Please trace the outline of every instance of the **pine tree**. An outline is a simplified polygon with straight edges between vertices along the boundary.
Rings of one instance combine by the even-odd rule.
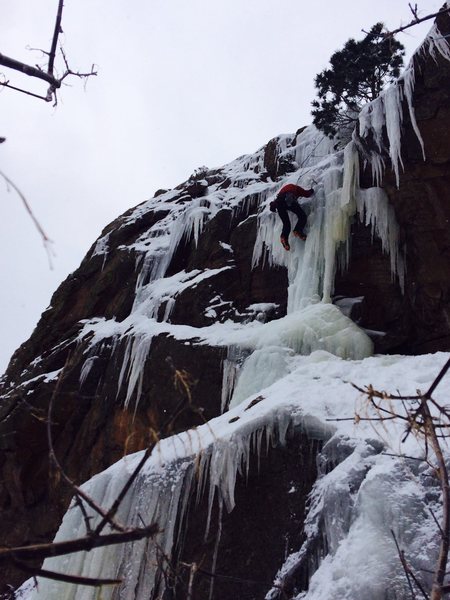
[[[318,91],[318,99],[312,102],[313,108],[312,112],[314,125],[330,137],[334,136],[339,129],[353,129],[357,116],[363,105],[375,99],[380,93],[385,85],[398,77],[403,63],[404,49],[403,45],[392,37],[386,38],[382,36],[383,23],[376,23],[361,42],[350,38],[345,44],[342,50],[335,52],[330,59],[330,68],[324,70],[315,77],[315,86]]]

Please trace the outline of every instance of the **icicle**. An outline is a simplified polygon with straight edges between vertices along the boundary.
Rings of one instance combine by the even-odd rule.
[[[396,178],[397,186],[399,186],[399,164],[403,167],[403,162],[401,156],[401,126],[403,118],[402,106],[403,94],[403,87],[397,82],[392,85],[383,93],[384,99],[387,134],[389,142],[389,154]]]
[[[414,63],[411,61],[405,71],[403,76],[404,86],[404,94],[407,101],[409,112],[410,117],[412,126],[418,140],[421,146],[423,158],[424,162],[426,159],[424,143],[417,123],[417,122],[413,105],[413,94],[415,82],[415,72],[413,67]],[[450,61],[450,55],[449,58]]]
[[[164,314],[162,319],[164,322],[168,321],[173,310],[175,306],[175,302],[176,302],[175,298],[169,298],[167,301]]]
[[[80,388],[83,386],[88,376],[95,361],[98,357],[96,356],[92,356],[88,358],[87,358],[82,367],[80,374],[80,381],[79,379]]]
[[[159,547],[164,556],[170,558],[177,539],[176,523],[182,523],[187,504],[187,499],[192,481],[192,469],[189,462],[182,462],[169,468],[166,477],[160,477],[157,471],[138,478],[120,506],[117,519],[129,527],[142,527],[141,517],[147,524],[156,523],[163,525],[155,543],[145,540],[121,545],[95,549],[90,552],[79,552],[68,556],[46,559],[45,568],[59,572],[77,574],[87,577],[106,577],[124,579],[120,589],[120,598],[149,598],[165,566],[164,559],[159,554]],[[84,487],[88,494],[100,504],[108,506],[114,501],[142,453],[124,459],[90,480]],[[45,579],[39,581],[39,587],[31,593],[29,600],[39,599],[50,600],[97,600],[98,592],[95,588],[65,584]],[[73,505],[68,511],[54,541],[61,541],[85,535],[84,519],[79,508]],[[116,588],[107,586],[102,588],[102,600],[111,600],[119,597]],[[86,507],[93,529],[100,520],[90,508]]]
[[[362,222],[371,227],[373,236],[374,234],[381,240],[383,252],[388,253],[390,257],[392,278],[397,277],[402,290],[404,289],[404,261],[399,250],[399,229],[394,210],[383,188],[375,188],[361,189],[357,191],[357,206],[359,215]]]
[[[133,335],[129,335],[126,343],[126,347],[121,369],[119,376],[117,390],[118,395],[124,382],[127,381],[127,388],[124,406],[127,408],[134,392],[136,392],[135,409],[136,410],[141,397],[145,364],[149,355],[153,334],[143,333]]]
[[[380,152],[384,151],[383,136],[383,128],[386,127],[388,142],[388,150],[398,187],[399,186],[400,168],[403,164],[401,156],[401,127],[403,119],[402,100],[406,99],[412,127],[421,146],[423,157],[425,161],[425,150],[423,140],[417,122],[413,105],[413,95],[415,80],[414,62],[420,54],[428,54],[436,61],[438,54],[450,62],[450,45],[434,24],[422,45],[410,61],[401,77],[384,91],[374,100],[363,108],[359,116],[359,128],[361,137],[366,139],[371,132]],[[379,185],[381,178],[381,172],[384,167],[382,159],[376,152],[372,152],[370,158],[374,183]]]
[[[419,52],[421,51],[423,52],[428,51],[429,55],[436,61],[438,53],[446,60],[450,61],[450,45],[447,38],[443,36],[435,23],[430,30]]]

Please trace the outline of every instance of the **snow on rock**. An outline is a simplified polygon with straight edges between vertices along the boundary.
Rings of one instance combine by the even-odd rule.
[[[348,262],[350,226],[357,213],[371,227],[374,235],[381,237],[383,249],[390,253],[393,276],[402,276],[395,217],[381,188],[359,190],[359,162],[356,144],[352,142],[344,151],[334,151],[331,141],[313,127],[308,127],[297,136],[286,135],[277,138],[279,154],[293,160],[298,167],[296,171],[288,173],[280,182],[263,181],[258,174],[263,165],[264,149],[237,159],[220,169],[221,181],[208,186],[208,195],[194,199],[179,192],[179,198],[173,189],[139,206],[127,216],[127,224],[147,211],[168,208],[168,213],[138,239],[130,249],[137,253],[138,275],[133,309],[130,315],[119,324],[114,319],[100,322],[96,320],[86,323],[78,339],[91,336],[85,360],[97,354],[98,346],[107,337],[112,337],[116,347],[121,339],[127,344],[116,393],[126,384],[126,406],[134,396],[137,404],[141,393],[143,368],[155,334],[166,332],[179,339],[197,338],[207,343],[229,345],[242,343],[230,334],[230,326],[226,322],[219,333],[219,327],[196,329],[170,325],[170,316],[180,292],[226,269],[181,271],[166,278],[166,272],[182,239],[193,240],[196,245],[203,227],[219,210],[228,209],[243,217],[253,205],[259,207],[258,232],[253,255],[253,265],[268,259],[273,264],[287,266],[289,283],[288,294],[288,313],[293,314],[322,299],[323,303],[331,303],[336,268],[345,268]],[[269,212],[268,205],[282,185],[288,181],[314,187],[314,196],[303,203],[309,214],[306,243],[293,238],[291,252],[286,252],[279,243],[281,224],[278,216]],[[298,318],[295,325],[298,336],[305,335],[305,341],[297,340],[294,351],[303,353],[323,347],[346,358],[361,358],[361,342],[350,342],[348,325],[336,318],[335,325],[342,323],[343,333],[336,348],[317,331],[312,337],[310,324],[298,325]],[[212,319],[216,313],[214,306],[210,306],[205,314]],[[370,353],[370,345],[366,339],[363,355]],[[225,189],[222,185],[223,177],[231,183]],[[354,334],[358,340],[366,336],[360,332]],[[329,314],[331,309],[313,309]],[[307,321],[310,313],[303,313]]]
[[[400,167],[404,168],[401,153],[402,124],[403,120],[403,101],[406,100],[409,116],[415,133],[422,149],[423,158],[425,159],[425,150],[423,140],[416,120],[413,103],[413,95],[415,80],[415,63],[420,55],[430,56],[435,59],[439,55],[450,61],[450,46],[446,37],[441,34],[435,22],[424,41],[410,61],[400,78],[387,88],[372,102],[364,106],[359,115],[359,136],[364,139],[371,135],[379,152],[372,149],[368,158],[372,168],[372,173],[374,182],[380,183],[384,165],[383,155],[387,149],[396,178],[397,186],[399,186],[400,176]],[[387,148],[385,148],[384,130],[386,131],[387,141]]]
[[[380,184],[385,162],[385,131],[388,139],[388,152],[398,184],[402,165],[401,139],[403,99],[407,102],[413,129],[424,147],[413,111],[414,69],[411,62],[402,78],[360,113],[359,137],[372,137],[377,148],[364,156],[372,165],[374,187],[359,189],[361,143],[356,135],[344,150],[335,150],[332,141],[310,126],[296,136],[286,135],[273,139],[271,160],[287,167],[276,183],[261,175],[268,158],[263,147],[252,155],[244,155],[213,173],[203,169],[198,184],[202,194],[187,195],[186,190],[171,190],[139,206],[126,217],[128,225],[148,211],[166,209],[166,213],[133,244],[139,273],[132,313],[119,323],[114,319],[93,319],[85,322],[78,339],[89,341],[81,379],[85,379],[100,345],[108,339],[127,344],[117,387],[127,386],[126,405],[141,395],[143,370],[154,336],[164,333],[185,341],[229,348],[223,367],[222,415],[197,428],[160,441],[120,508],[119,519],[130,527],[143,521],[163,524],[157,539],[46,560],[44,568],[92,577],[123,577],[121,589],[105,588],[101,593],[102,599],[150,599],[156,588],[162,593],[165,585],[157,548],[168,558],[183,545],[182,529],[188,503],[193,496],[207,494],[209,510],[204,529],[209,530],[214,502],[228,511],[234,510],[236,477],[247,473],[250,457],[300,431],[324,444],[319,475],[311,493],[303,545],[285,560],[265,598],[279,599],[280,585],[291,582],[297,600],[380,600],[406,596],[406,584],[396,549],[396,540],[427,585],[439,542],[439,531],[428,510],[431,503],[439,514],[438,493],[425,463],[413,459],[423,456],[423,449],[412,435],[401,445],[402,425],[392,420],[377,428],[376,421],[364,420],[378,416],[350,383],[405,393],[427,388],[448,356],[443,354],[414,357],[372,356],[373,346],[367,335],[331,303],[336,270],[348,266],[351,223],[357,218],[369,226],[391,258],[391,275],[403,284],[404,270],[395,215]],[[200,328],[171,324],[170,315],[179,293],[226,269],[182,271],[166,276],[180,244],[189,240],[197,244],[207,223],[224,208],[244,219],[252,211],[257,211],[258,231],[253,253],[253,267],[265,262],[286,267],[289,281],[287,316],[266,323],[263,315],[274,307],[260,304],[248,307],[254,317],[243,323],[229,321]],[[279,244],[281,224],[268,205],[286,182],[314,188],[313,198],[301,202],[308,214],[306,243],[292,238],[290,253]],[[99,504],[110,505],[142,454],[129,455],[85,484],[85,489]],[[99,596],[93,589],[40,580],[39,587],[26,598],[93,600]],[[66,514],[56,540],[70,539],[84,532],[84,518],[74,505]],[[434,27],[421,50],[450,59],[450,49]],[[296,574],[307,562],[310,575],[308,589],[296,588]],[[444,402],[450,392],[448,377],[437,390],[436,397]],[[106,237],[94,247],[97,254],[109,251]],[[222,249],[231,254],[232,248],[222,243]],[[214,303],[207,309],[214,316]]]
[[[206,492],[211,507],[216,498],[230,511],[235,506],[234,490],[237,474],[246,472],[251,452],[261,453],[269,441],[281,443],[298,428],[311,438],[324,440],[321,473],[313,489],[305,529],[307,536],[303,546],[296,554],[288,556],[274,583],[281,583],[306,560],[315,560],[309,590],[301,593],[297,599],[339,598],[377,600],[386,597],[386,589],[393,589],[398,597],[404,597],[405,583],[392,532],[414,568],[431,569],[439,541],[439,531],[428,510],[427,498],[434,489],[428,466],[411,458],[422,456],[424,450],[412,435],[404,448],[400,442],[403,430],[399,423],[386,422],[379,432],[386,441],[385,446],[380,440],[375,423],[352,420],[355,411],[366,416],[377,416],[350,382],[360,386],[370,383],[378,389],[389,390],[400,386],[404,394],[427,388],[449,355],[442,353],[417,357],[385,356],[347,362],[324,351],[317,351],[308,356],[288,357],[295,363],[291,372],[259,392],[259,402],[249,400],[201,427],[161,440],[122,505],[119,514],[120,521],[130,526],[139,525],[139,518],[164,525],[155,543],[144,541],[46,560],[43,568],[91,577],[124,577],[119,596],[109,587],[102,589],[102,598],[126,598],[141,599],[150,597],[156,580],[164,588],[156,555],[159,546],[167,557],[182,544],[182,524],[189,497]],[[84,489],[97,501],[108,507],[143,454],[126,457],[85,484]],[[39,586],[27,598],[94,600],[97,592],[91,588],[70,586],[48,580],[39,580]],[[84,518],[74,505],[66,514],[56,540],[70,539],[84,532]],[[437,399],[444,400],[450,394],[450,381],[447,377],[435,394]],[[412,459],[407,460],[387,455],[382,450],[387,447],[387,453],[397,454],[401,449]],[[278,598],[275,586],[266,598]]]

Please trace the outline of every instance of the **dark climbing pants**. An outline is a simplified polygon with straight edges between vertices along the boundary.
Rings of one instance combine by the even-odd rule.
[[[279,201],[278,212],[283,224],[282,234],[281,235],[287,239],[291,230],[291,224],[290,219],[288,214],[288,210],[294,213],[298,218],[297,224],[295,225],[294,230],[302,233],[307,221],[307,216],[297,202],[297,201],[292,202],[289,206],[285,201]]]

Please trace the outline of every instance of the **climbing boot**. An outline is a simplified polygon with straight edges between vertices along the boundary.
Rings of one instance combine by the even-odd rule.
[[[282,236],[280,237],[280,241],[285,250],[289,251],[290,250],[290,246],[286,237]]]
[[[293,235],[301,240],[305,241],[307,238],[306,234],[300,231],[294,230],[293,233]]]

